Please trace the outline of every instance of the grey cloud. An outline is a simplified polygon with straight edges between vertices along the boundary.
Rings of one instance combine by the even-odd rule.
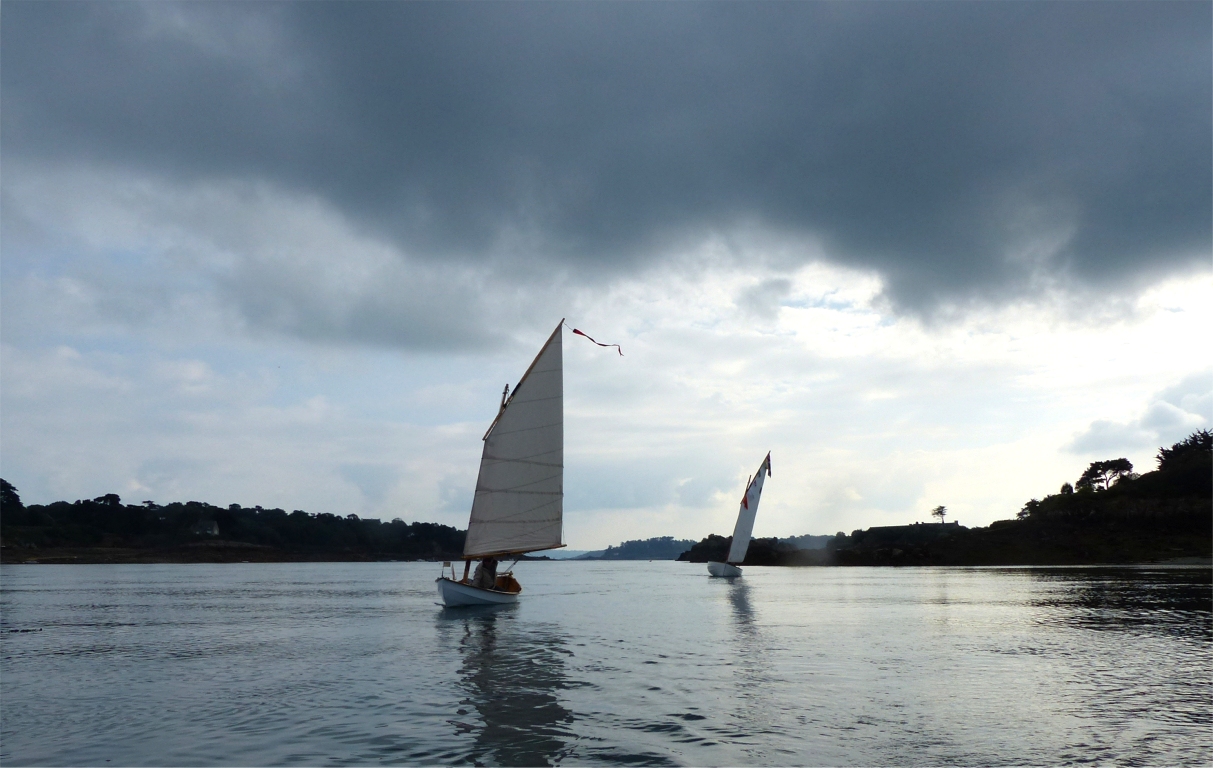
[[[503,344],[507,338],[487,320],[478,281],[465,279],[440,268],[433,271],[409,269],[407,264],[358,281],[353,285],[334,285],[323,271],[296,264],[281,264],[271,260],[246,259],[232,273],[220,276],[216,283],[219,299],[234,309],[249,328],[292,336],[315,342],[339,344],[354,341],[374,346],[438,350],[486,348]]]
[[[1086,431],[1078,435],[1066,448],[1070,452],[1081,454],[1099,454],[1125,450],[1168,446],[1199,429],[1207,429],[1213,422],[1213,371],[1206,371],[1191,376],[1158,394],[1139,418],[1123,422],[1104,420],[1094,421]]]
[[[5,159],[128,167],[181,180],[252,177],[319,197],[416,258],[473,265],[550,261],[590,279],[612,279],[694,238],[750,223],[816,242],[837,262],[882,273],[890,300],[903,309],[929,313],[936,305],[1019,296],[1043,287],[1120,289],[1207,264],[1211,245],[1211,8],[1203,3],[371,4],[231,4],[5,3],[0,54]]]
[[[783,278],[769,278],[743,290],[735,300],[738,307],[756,319],[770,321],[776,319],[782,301],[790,294],[792,287],[791,281]]]
[[[383,506],[389,492],[400,480],[400,472],[397,466],[386,464],[352,463],[342,465],[338,468],[341,476],[357,488],[368,502],[375,507]]]
[[[1074,439],[1066,448],[1071,452],[1081,454],[1096,454],[1149,447],[1155,441],[1153,432],[1135,423],[1120,423],[1107,420],[1099,420],[1092,423],[1086,431]]]
[[[493,269],[470,270],[457,263],[422,264],[403,256],[392,243],[366,236],[324,206],[255,185],[219,183],[182,188],[155,179],[94,172],[35,172],[19,167],[3,196],[4,271],[2,312],[6,338],[30,340],[64,333],[89,334],[105,329],[139,327],[186,340],[237,330],[252,334],[280,334],[322,344],[359,344],[395,348],[465,350],[498,346],[509,341],[493,320],[507,302],[483,287],[494,278]]]

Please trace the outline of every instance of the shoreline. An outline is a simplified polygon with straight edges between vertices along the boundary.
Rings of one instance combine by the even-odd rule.
[[[442,554],[426,558],[409,558],[389,553],[378,553],[362,551],[311,551],[285,550],[267,546],[235,541],[203,542],[168,548],[96,547],[60,547],[24,548],[0,547],[0,565],[27,564],[193,564],[347,562],[436,562],[463,560],[460,554]],[[521,557],[522,561],[548,561],[548,557]]]
[[[240,542],[221,543],[210,542],[165,550],[149,550],[129,548],[54,548],[11,550],[7,546],[0,551],[0,565],[195,564],[210,564],[362,562],[434,563],[461,560],[461,556],[443,556],[431,558],[402,558],[384,554],[360,552],[296,552]],[[783,568],[843,568],[866,567],[890,568],[925,567],[1119,567],[1153,566],[1213,568],[1213,558],[1185,556],[1172,558],[1114,562],[1106,561],[1052,563],[1030,562],[951,563],[878,564],[870,563],[795,563],[745,566]],[[599,563],[603,560],[554,559],[546,557],[522,557],[523,562],[576,562]],[[702,565],[691,561],[670,560],[667,562],[685,562],[689,565]],[[620,559],[607,562],[634,562]]]

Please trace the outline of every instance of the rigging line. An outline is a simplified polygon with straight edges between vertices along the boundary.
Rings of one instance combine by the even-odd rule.
[[[553,474],[542,477],[534,478],[527,480],[524,478],[516,478],[523,481],[512,486],[489,486],[487,479],[483,484],[478,480],[476,487],[476,492],[491,492],[513,490],[530,487],[540,484],[549,483],[554,480],[560,481],[560,474]]]
[[[489,519],[478,519],[472,518],[471,522],[477,522],[482,525],[491,525],[500,523],[505,524],[522,524],[543,523],[554,524],[560,521],[561,517],[542,518],[537,520],[529,519],[517,520],[520,516],[533,513],[546,507],[553,506],[554,502],[550,501],[543,504],[538,505],[519,511],[513,512]]]
[[[534,460],[540,457],[561,453],[562,445],[547,445],[543,446],[527,445],[510,446],[511,450],[534,450],[538,447],[538,452],[529,454],[509,454],[508,451],[499,446],[482,449],[482,460],[510,461],[515,460]]]
[[[558,472],[542,476],[530,475],[530,479],[523,477],[508,478],[510,480],[515,479],[523,481],[513,486],[499,486],[503,488],[518,488],[533,485],[539,483],[561,479],[562,473]],[[478,490],[495,487],[489,484],[493,481],[489,479],[478,477],[476,488]],[[498,478],[496,482],[503,482],[508,481],[507,479]],[[548,466],[547,469],[560,468]]]
[[[508,472],[510,467],[495,467],[486,472],[486,467],[482,466],[482,472],[478,475],[475,487],[477,494],[483,490],[497,487],[502,488],[519,488],[555,480],[557,484],[561,482],[563,472],[559,471],[545,475],[540,476],[537,470],[534,474],[527,469],[518,469],[512,472]],[[496,483],[516,481],[522,481],[514,486],[497,486]],[[549,470],[553,469],[562,470],[561,466],[537,465]]]
[[[550,461],[532,461],[530,456],[523,456],[516,459],[504,459],[500,456],[484,456],[479,461],[490,461],[496,463],[526,463],[538,467],[551,467],[555,470],[562,470],[564,467],[563,463],[553,463]],[[553,454],[557,452],[550,450],[544,452],[548,454]],[[544,454],[535,454],[541,456]]]
[[[490,527],[497,526],[499,530],[506,529],[515,530],[514,535],[519,535],[518,530],[521,526],[521,534],[525,535],[530,532],[537,532],[547,529],[559,527],[562,522],[556,518],[547,518],[549,519],[529,520],[507,520],[482,523],[481,525],[485,527]]]
[[[510,494],[513,496],[564,496],[563,491],[510,490],[503,490],[499,491],[477,491],[477,498],[495,493],[504,494]],[[543,501],[533,499],[537,504],[532,508],[547,507],[561,503],[564,499],[550,499]],[[491,514],[502,514],[501,505],[497,505],[496,510]],[[517,510],[516,512],[509,512],[504,514],[518,514]],[[487,502],[481,505],[483,509]],[[523,498],[517,501],[525,501]],[[473,507],[476,501],[472,501]]]
[[[554,481],[557,486],[562,485],[562,472],[557,472],[541,476],[536,473],[525,471],[506,472],[500,469],[486,473],[482,472],[478,477],[475,487],[476,494],[487,491],[517,489]],[[499,483],[516,482],[513,486],[499,485]],[[548,466],[549,470],[554,468]]]
[[[512,463],[551,468],[563,468],[563,464],[555,464],[548,462],[543,462],[520,459],[510,459],[502,458],[484,457],[482,462],[490,462],[495,464],[500,463]]]
[[[486,488],[482,486],[478,486],[475,491],[475,497],[488,496],[495,494],[536,495],[563,495],[563,489],[552,491],[526,490],[519,490],[539,484],[552,478],[546,478],[543,480],[520,484],[512,487],[494,488]]]
[[[515,429],[499,431],[493,430],[490,434],[497,435],[505,435],[516,434],[529,431],[533,431],[541,429],[549,429],[558,427],[562,427],[562,422],[557,422],[555,423],[547,424],[529,428]]]
[[[522,398],[515,401],[519,404],[523,404],[546,401],[561,398],[562,394],[549,396],[529,398]],[[511,400],[506,403],[507,408],[514,403],[513,396],[511,396]],[[552,372],[557,372],[560,370],[554,368]],[[515,388],[515,392],[519,391]]]
[[[482,453],[482,460],[505,461],[512,461],[516,460],[523,461],[535,460],[539,457],[560,453],[562,448],[559,446],[555,447],[546,447],[542,449],[537,453],[522,455],[511,455],[492,453],[486,450]],[[517,449],[521,449],[520,445]]]
[[[476,494],[507,494],[530,495],[562,495],[563,491],[548,491],[518,490],[543,481],[538,481],[535,483],[529,483],[509,488],[489,489],[477,490]]]

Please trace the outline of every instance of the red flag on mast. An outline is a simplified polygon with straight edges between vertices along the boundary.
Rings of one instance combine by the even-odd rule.
[[[569,326],[572,330],[574,334],[582,336],[599,346],[604,347],[615,347],[619,353],[620,356],[623,356],[621,348],[618,344],[607,344],[598,342],[587,334],[576,328]]]

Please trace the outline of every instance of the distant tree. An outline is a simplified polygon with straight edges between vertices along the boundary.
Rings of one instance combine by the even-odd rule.
[[[941,505],[934,508],[931,512],[931,516],[938,518],[940,523],[944,523],[947,512],[946,507]]]
[[[643,540],[636,540],[624,541],[617,547],[613,545],[607,547],[598,558],[603,560],[670,559],[676,559],[679,555],[692,549],[697,543],[691,540],[675,540],[671,535]]]
[[[1074,493],[1074,487],[1068,482],[1066,482],[1061,485],[1060,492],[1063,495],[1070,495]]]
[[[0,507],[7,509],[11,507],[15,509],[25,509],[16,488],[6,480],[0,479]]]
[[[1122,478],[1132,474],[1133,466],[1127,458],[1119,458],[1110,460],[1092,462],[1079,479],[1075,486],[1079,489],[1107,490]]]
[[[1017,515],[1017,518],[1021,520],[1029,518],[1038,512],[1041,506],[1041,502],[1034,498],[1027,502]]]
[[[1208,454],[1213,453],[1213,433],[1208,430],[1199,430],[1183,440],[1174,444],[1171,448],[1160,448],[1157,457],[1159,470],[1170,468],[1184,461],[1189,457],[1203,453]]]

